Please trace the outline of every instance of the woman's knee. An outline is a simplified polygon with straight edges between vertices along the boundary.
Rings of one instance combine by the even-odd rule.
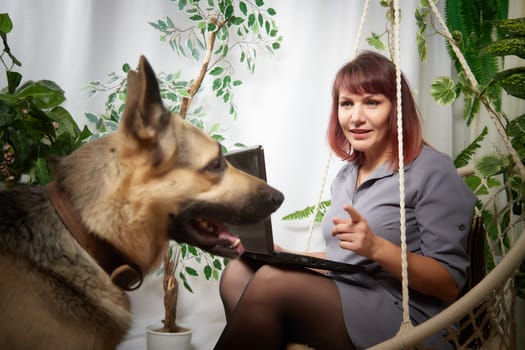
[[[269,265],[264,265],[256,272],[251,280],[249,285],[243,298],[248,298],[253,301],[262,302],[276,303],[280,301],[286,302],[288,299],[293,297],[293,293],[291,291],[289,281],[290,274],[295,272]]]
[[[236,289],[239,288],[244,289],[254,274],[254,270],[248,265],[241,260],[237,259],[230,261],[226,266],[222,273],[220,280],[220,284],[221,290],[224,288],[228,288],[232,287]]]
[[[247,285],[254,274],[254,270],[240,259],[236,259],[229,262],[222,273],[219,285],[219,293],[227,312],[234,308],[238,302]]]

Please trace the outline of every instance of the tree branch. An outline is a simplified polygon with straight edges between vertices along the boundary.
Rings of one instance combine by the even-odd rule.
[[[190,97],[183,97],[180,108],[179,114],[184,120],[191,104],[193,98],[199,89],[201,85],[203,80],[206,75],[213,52],[216,36],[218,32],[222,27],[226,23],[218,21],[216,17],[212,17],[210,22],[216,24],[217,28],[216,30],[210,33],[208,40],[206,54],[203,62],[201,68],[197,77],[187,91]]]
[[[176,323],[176,318],[178,290],[178,282],[174,275],[179,257],[179,248],[172,248],[178,251],[174,252],[174,256],[170,259],[168,251],[164,254],[164,271],[163,278],[164,298],[165,316],[163,321],[165,330],[169,332],[174,332],[178,331],[178,327]]]

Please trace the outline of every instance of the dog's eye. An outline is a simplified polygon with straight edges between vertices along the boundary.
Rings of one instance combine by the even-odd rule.
[[[221,155],[221,157],[217,158],[212,161],[206,166],[206,170],[209,171],[216,172],[220,172],[224,170],[226,164],[224,159]]]

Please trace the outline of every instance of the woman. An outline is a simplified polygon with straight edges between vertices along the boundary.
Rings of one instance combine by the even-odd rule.
[[[386,58],[374,52],[364,52],[341,68],[334,81],[332,110],[327,134],[328,142],[335,154],[347,161],[335,178],[331,186],[332,204],[325,214],[322,229],[327,248],[326,253],[311,254],[365,266],[368,272],[346,275],[329,273],[325,275],[306,270],[283,269],[267,265],[260,267],[242,259],[231,261],[222,275],[220,289],[228,323],[215,349],[282,349],[289,341],[306,344],[316,349],[362,349],[392,337],[398,332],[402,319],[401,266],[398,159],[395,66]],[[466,243],[476,198],[458,175],[449,157],[432,149],[424,143],[418,112],[406,80],[402,76],[403,129],[405,174],[406,228],[410,298],[410,314],[413,324],[418,324],[435,315],[456,299],[465,281],[469,259],[466,253]]]

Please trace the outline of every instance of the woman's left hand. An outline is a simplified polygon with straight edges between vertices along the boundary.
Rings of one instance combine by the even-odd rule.
[[[334,226],[332,231],[332,235],[337,237],[340,241],[340,246],[344,249],[350,250],[360,255],[368,258],[372,258],[379,248],[380,240],[371,230],[366,220],[356,209],[349,205],[345,204],[343,208],[349,214],[349,218],[345,219],[335,218],[333,220]]]

